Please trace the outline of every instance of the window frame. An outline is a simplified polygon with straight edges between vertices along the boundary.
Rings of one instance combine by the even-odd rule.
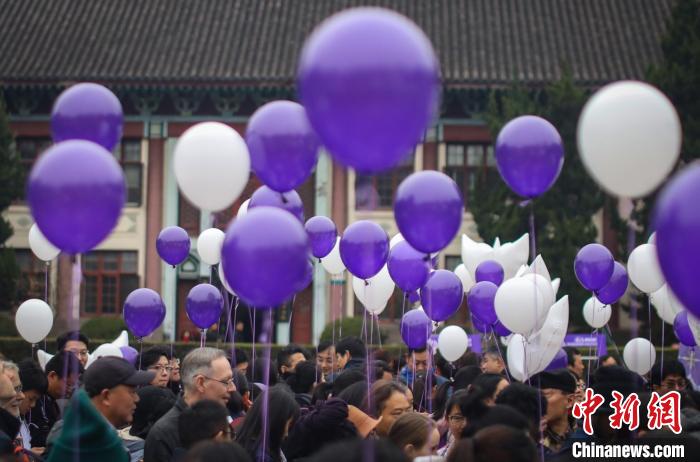
[[[126,190],[127,194],[126,201],[126,205],[140,207],[143,203],[143,191],[144,187],[143,182],[144,177],[143,174],[143,157],[142,140],[139,138],[123,138],[114,149],[113,154],[124,172],[126,183]],[[126,173],[127,167],[138,167],[138,199],[135,201],[130,200],[129,188],[130,189]],[[139,160],[126,159],[127,145],[138,145]]]
[[[363,212],[381,210],[392,210],[397,189],[401,182],[407,177],[416,171],[416,149],[409,154],[398,165],[389,171],[373,175],[364,175],[355,171],[354,183],[355,203],[355,211]],[[358,182],[365,181],[369,183],[362,186],[369,187],[375,192],[377,201],[376,207],[360,207],[357,200],[358,194]],[[379,187],[379,183],[388,177],[390,184],[390,197],[382,197]]]
[[[134,250],[102,250],[100,251],[92,251],[83,256],[81,264],[82,268],[83,282],[81,285],[81,299],[80,310],[81,316],[100,316],[102,315],[113,316],[121,315],[123,305],[126,295],[122,299],[122,277],[136,277],[136,288],[138,288],[140,281],[138,269],[138,251]],[[115,278],[114,301],[114,311],[104,311],[104,278]],[[96,278],[96,284],[95,307],[94,311],[88,311],[86,306],[88,283],[86,279],[90,277]],[[125,272],[123,262],[125,254],[133,254],[135,259],[136,265],[135,272]],[[109,254],[116,254],[116,269],[105,269],[104,265],[105,257]],[[87,257],[97,255],[97,269],[89,269],[86,267]]]
[[[491,169],[496,169],[494,146],[492,142],[447,142],[445,145],[445,161],[442,171],[455,181],[462,192],[465,210],[469,210],[470,197],[474,186],[469,179],[474,173],[477,178],[484,179],[489,173]],[[451,157],[450,148],[454,146],[463,148],[461,165],[450,165],[450,159]],[[482,148],[480,165],[476,165],[470,164],[469,151],[469,147],[478,147]],[[462,176],[462,184],[455,179],[455,173],[460,173]]]

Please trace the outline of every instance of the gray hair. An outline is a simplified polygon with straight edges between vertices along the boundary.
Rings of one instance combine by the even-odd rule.
[[[194,385],[194,378],[198,375],[206,375],[208,376],[212,374],[212,362],[219,358],[226,358],[226,353],[219,349],[207,347],[195,349],[185,356],[181,366],[181,379],[185,389],[192,389]]]
[[[4,373],[5,370],[15,371],[18,375],[19,373],[19,367],[14,362],[8,361],[2,361],[2,368],[0,368],[0,373]]]

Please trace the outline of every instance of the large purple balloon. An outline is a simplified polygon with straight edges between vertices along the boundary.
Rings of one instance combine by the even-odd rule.
[[[249,210],[245,216],[232,221],[227,230],[222,250],[222,266],[226,268],[225,277],[230,286],[241,299],[251,306],[262,308],[275,307],[290,299],[307,277],[310,253],[308,237],[301,223],[292,214],[275,207],[257,207]]]
[[[596,297],[602,304],[612,304],[618,301],[625,293],[627,289],[629,280],[627,272],[624,266],[620,262],[615,262],[613,273],[609,281],[600,289],[596,293]]]
[[[409,348],[416,349],[425,348],[426,345],[431,332],[431,322],[423,310],[418,309],[414,309],[405,313],[401,322],[401,335],[403,340]]]
[[[698,274],[694,270],[700,261],[700,208],[696,203],[700,195],[700,165],[691,165],[675,176],[663,190],[654,208],[654,222],[656,230],[656,244],[658,260],[664,276],[671,290],[690,313],[700,318],[700,290],[698,290]]]
[[[135,337],[141,338],[149,335],[160,326],[164,319],[166,311],[164,302],[159,294],[152,289],[144,288],[140,288],[133,291],[127,296],[123,309],[123,315],[126,325]]]
[[[305,225],[305,229],[309,237],[311,245],[312,253],[316,258],[322,258],[326,256],[331,252],[335,245],[337,237],[337,229],[335,224],[330,218],[323,216],[315,216],[306,221]]]
[[[285,210],[293,215],[302,223],[304,222],[304,210],[302,201],[298,193],[293,190],[282,193],[276,191],[266,186],[261,186],[251,196],[248,208],[250,210],[257,207],[265,206],[276,207]]]
[[[512,334],[512,332],[501,323],[498,319],[492,326],[493,331],[496,335],[504,337]]]
[[[489,326],[495,324],[498,320],[495,310],[494,302],[498,287],[495,283],[488,281],[482,281],[475,284],[470,290],[467,297],[469,308],[473,316],[477,318]]]
[[[561,348],[550,363],[545,369],[545,371],[548,371],[560,369],[566,369],[568,365],[567,352],[562,348]]]
[[[491,326],[488,325],[484,322],[478,318],[472,315],[471,318],[472,324],[475,330],[482,333],[491,333]]]
[[[574,268],[576,276],[583,287],[590,291],[596,291],[602,288],[609,282],[614,270],[614,260],[612,254],[607,248],[599,244],[593,243],[585,246],[577,253],[574,264]]]
[[[332,156],[341,163],[362,172],[376,172],[389,169],[413,150],[437,112],[440,91],[438,62],[430,43],[424,33],[411,21],[395,12],[378,8],[357,8],[344,11],[324,21],[307,40],[302,50],[297,76],[300,97],[313,127]]]
[[[504,279],[504,269],[499,263],[493,260],[487,260],[478,265],[475,271],[475,279],[477,283],[479,282],[486,281],[491,282],[497,286],[500,286]]]
[[[499,173],[507,185],[520,196],[527,198],[533,198],[539,196],[548,190],[554,183],[560,174],[564,161],[564,149],[561,137],[555,127],[546,120],[536,116],[527,115],[513,119],[502,128],[497,137],[495,148],[495,154]]]
[[[51,119],[51,128],[53,140],[57,142],[78,139],[91,141],[100,145],[111,152],[121,139],[123,127],[123,114],[122,107],[117,97],[109,90],[101,85],[93,83],[79,83],[63,91],[56,101],[52,110]]]
[[[123,346],[119,347],[120,351],[122,352],[123,358],[133,365],[136,366],[136,360],[138,356],[138,351],[134,348],[130,346],[126,345],[128,346]]]
[[[352,223],[345,231],[339,243],[339,248],[341,259],[350,273],[359,278],[367,279],[377,274],[387,261],[389,250],[389,239],[387,234],[378,224],[365,220]]]
[[[160,232],[156,242],[156,248],[158,253],[163,260],[170,265],[175,266],[183,262],[188,257],[191,245],[189,236],[185,230],[177,226],[170,226],[165,228]]]
[[[400,232],[408,243],[417,250],[427,254],[439,251],[446,247],[456,236],[462,223],[463,215],[463,202],[461,193],[455,182],[445,174],[435,171],[420,171],[412,174],[400,183],[398,188],[394,205],[395,219]]]
[[[113,156],[102,147],[89,141],[75,140],[58,143],[51,147],[37,160],[29,176],[27,188],[27,196],[33,217],[47,239],[55,246],[63,251],[73,254],[86,252],[94,248],[108,236],[118,222],[125,199],[126,188],[123,172]]]
[[[311,127],[304,109],[300,104],[289,101],[273,101],[259,108],[252,116],[248,124],[245,137],[250,154],[252,169],[265,185],[278,192],[290,191],[302,184],[310,174],[317,161],[321,142]]]
[[[440,269],[430,274],[427,281],[420,291],[422,305],[428,317],[437,322],[446,320],[458,310],[463,300],[463,287],[460,279],[451,271]]]
[[[675,317],[673,326],[675,335],[681,343],[686,346],[693,347],[697,345],[697,344],[692,331],[689,325],[688,318],[688,313],[686,310],[682,310]]]
[[[201,329],[207,329],[219,320],[223,309],[224,303],[223,297],[220,290],[210,284],[203,283],[195,286],[189,291],[186,302],[186,312],[189,318],[195,325]]]
[[[411,292],[420,288],[426,283],[429,273],[429,268],[430,262],[426,261],[425,255],[412,248],[409,243],[405,241],[401,241],[390,249],[387,264],[389,273],[394,282],[405,292]]]

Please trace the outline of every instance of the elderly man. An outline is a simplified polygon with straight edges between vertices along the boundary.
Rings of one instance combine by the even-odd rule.
[[[204,399],[216,401],[226,406],[231,393],[236,389],[233,380],[233,373],[225,352],[221,350],[212,348],[198,348],[189,353],[182,362],[181,373],[184,392],[177,400],[174,407],[155,424],[148,434],[145,447],[144,462],[153,462],[170,461],[176,448],[181,446],[178,431],[178,424],[180,416],[185,409]]]
[[[16,365],[10,362],[4,362],[0,361],[0,439],[11,445],[16,446],[16,438],[20,430],[19,407],[24,398],[21,385],[19,382],[19,374]]]
[[[557,454],[562,448],[563,444],[571,434],[572,430],[569,420],[569,415],[574,404],[577,387],[576,377],[566,369],[542,372],[531,377],[531,383],[541,389],[543,395],[547,402],[546,425],[543,444],[546,454]]]

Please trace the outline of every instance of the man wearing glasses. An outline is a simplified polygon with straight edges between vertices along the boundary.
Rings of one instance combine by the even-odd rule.
[[[663,371],[661,369],[661,365],[657,362],[653,367],[651,373],[651,383],[654,391],[658,392],[660,396],[672,391],[677,391],[682,392],[686,389],[688,382],[686,376],[686,372],[683,364],[676,360],[669,360],[664,362]]]
[[[87,365],[89,354],[89,340],[87,336],[78,331],[70,331],[63,334],[57,338],[57,352],[65,351],[73,353],[79,360],[84,369]]]
[[[214,401],[226,406],[232,392],[236,390],[233,380],[233,373],[225,352],[218,349],[205,347],[196,349],[189,353],[184,359],[181,366],[181,375],[184,393],[178,399],[174,407],[159,420],[155,424],[148,434],[145,447],[144,462],[153,462],[168,461],[172,459],[175,449],[181,446],[178,430],[179,419],[183,411],[200,401],[206,399]]]

